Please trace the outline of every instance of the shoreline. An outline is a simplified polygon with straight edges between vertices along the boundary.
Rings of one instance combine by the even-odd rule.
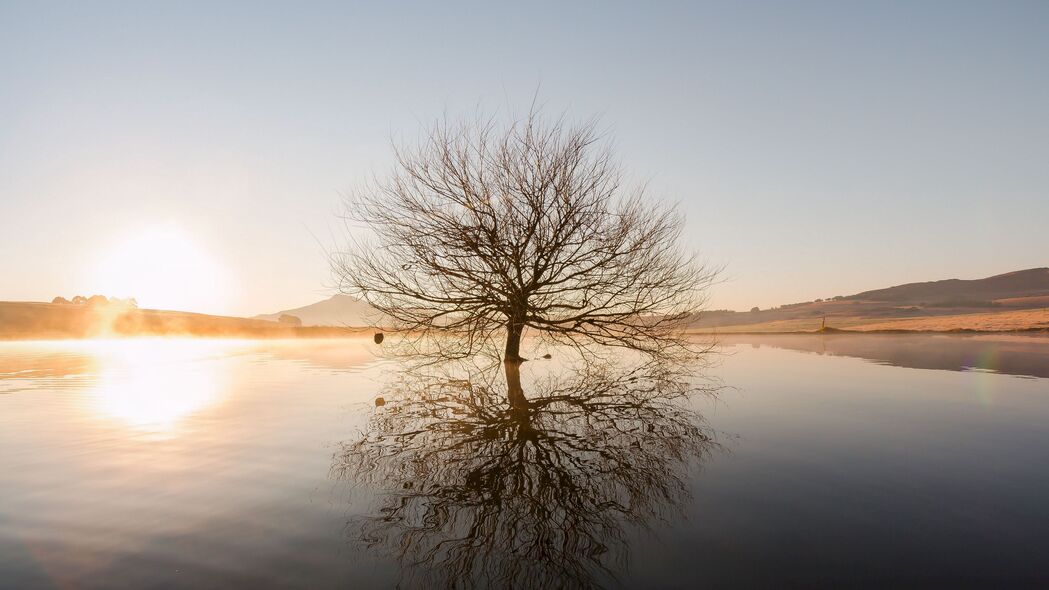
[[[687,335],[720,336],[749,335],[771,336],[778,335],[805,335],[812,336],[835,335],[862,335],[866,334],[897,335],[906,335],[910,334],[921,335],[992,335],[996,334],[1011,335],[1049,334],[1049,327],[1031,327],[1027,328],[1004,330],[986,330],[963,328],[944,330],[883,329],[865,330],[841,329],[830,329],[811,331],[802,330],[786,331],[718,331],[714,330],[706,331],[688,331]]]
[[[378,329],[366,327],[319,327],[271,328],[255,331],[212,333],[179,332],[101,333],[79,336],[56,334],[44,334],[28,336],[0,336],[0,342],[32,342],[182,338],[216,340],[328,340],[366,337]],[[724,336],[819,336],[896,335],[1021,335],[1049,335],[1049,327],[1032,327],[1012,330],[989,330],[967,329],[933,330],[886,329],[868,330],[830,329],[811,331],[798,330],[792,331],[686,331],[685,337]]]

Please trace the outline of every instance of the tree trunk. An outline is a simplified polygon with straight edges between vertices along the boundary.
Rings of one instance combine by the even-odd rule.
[[[519,362],[525,360],[520,357],[520,345],[524,327],[524,323],[519,321],[511,320],[507,326],[507,338],[504,357],[504,361],[511,362]]]
[[[534,442],[538,440],[538,432],[532,423],[530,404],[525,395],[521,382],[520,368],[522,363],[518,361],[510,361],[504,363],[506,374],[508,400],[510,404],[512,425],[516,427],[511,433],[519,442],[530,441]]]
[[[516,412],[528,409],[528,403],[522,387],[520,371],[521,363],[512,361],[504,362],[504,368],[507,382],[508,396],[508,400],[511,406]]]

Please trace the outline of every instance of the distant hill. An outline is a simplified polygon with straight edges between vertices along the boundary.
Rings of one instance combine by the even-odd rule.
[[[786,304],[774,308],[744,312],[718,310],[702,313],[691,326],[699,330],[771,332],[808,331],[822,328],[859,330],[868,329],[967,330],[1009,330],[1049,328],[1049,268],[1043,267],[1012,272],[974,280],[952,279],[906,284],[823,300]]]
[[[702,313],[692,326],[699,329],[733,327],[774,331],[819,328],[825,316],[829,327],[851,327],[878,322],[969,314],[1049,308],[1049,268],[1043,267],[1017,271],[974,280],[952,279],[906,284],[825,300],[781,305],[777,308],[746,312],[719,310]],[[304,326],[357,327],[383,325],[382,315],[368,304],[347,295],[339,294],[307,306],[256,316],[256,320],[277,321],[282,314],[298,317]]]
[[[951,279],[907,284],[859,293],[845,298],[851,300],[855,300],[934,304],[948,302],[963,302],[988,301],[1038,296],[1049,296],[1049,268],[1037,268],[1007,273],[981,279],[969,280]]]
[[[301,320],[304,326],[361,327],[381,324],[382,314],[366,303],[344,294],[336,294],[328,299],[302,307],[280,311],[275,313],[255,316],[255,320],[277,321],[281,315],[289,315],[297,317]]]
[[[990,331],[1049,330],[1049,268],[1042,267],[971,280],[952,279],[899,285],[831,299],[781,305],[775,308],[745,312],[718,310],[702,313],[690,326],[697,331],[741,332],[802,332],[820,329],[948,331],[969,330]],[[0,301],[0,339],[91,338],[121,336],[195,336],[252,338],[337,337],[361,332],[353,329],[384,324],[382,314],[368,304],[341,293],[314,304],[249,319],[136,308],[133,301],[90,299],[71,302],[58,297],[51,303]],[[301,319],[301,327],[291,320],[279,321],[283,314]]]
[[[209,337],[262,338],[331,337],[352,335],[355,331],[344,328],[296,327],[269,321],[174,311],[139,309],[131,305],[106,303],[96,304],[21,302],[0,302],[0,340],[21,340],[97,338],[145,336],[186,336]]]

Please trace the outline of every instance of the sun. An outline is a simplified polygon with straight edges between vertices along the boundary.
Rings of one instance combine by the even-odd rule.
[[[142,308],[214,313],[226,313],[232,295],[230,275],[214,256],[177,226],[168,225],[148,229],[128,235],[116,241],[99,255],[95,266],[90,272],[87,283],[91,288],[90,294],[100,294],[112,297],[134,298]]]

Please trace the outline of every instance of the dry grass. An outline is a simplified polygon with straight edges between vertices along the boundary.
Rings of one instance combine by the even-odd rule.
[[[947,331],[958,330],[995,331],[1013,331],[1040,328],[1049,329],[1049,309],[1034,309],[1032,310],[1004,311],[933,317],[895,319],[866,324],[852,328],[860,331],[883,330]]]
[[[721,334],[744,333],[778,333],[801,332],[812,332],[820,329],[822,323],[821,318],[797,318],[750,324],[743,324],[715,327],[696,328],[689,331],[695,333],[717,333]],[[870,321],[869,319],[848,317],[844,318],[828,318],[827,326],[839,329],[849,328]]]
[[[993,302],[997,304],[1006,307],[1034,307],[1036,306],[1049,307],[1049,294],[1042,296],[1033,296],[998,299]]]
[[[901,330],[939,332],[966,330],[996,332],[1016,331],[1041,328],[1049,330],[1049,309],[1009,310],[951,315],[892,319],[856,317],[827,317],[827,327],[840,330],[865,331]],[[820,329],[822,319],[817,317],[781,320],[755,324],[716,327],[691,330],[696,333],[769,333],[814,332]]]

